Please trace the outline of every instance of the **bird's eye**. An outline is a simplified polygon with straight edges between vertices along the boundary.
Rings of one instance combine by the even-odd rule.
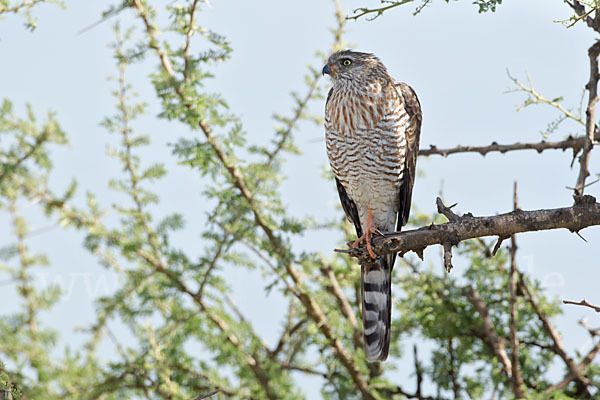
[[[344,59],[346,60],[342,60],[344,61],[342,62],[344,66],[348,66],[352,64],[352,61],[349,59]]]

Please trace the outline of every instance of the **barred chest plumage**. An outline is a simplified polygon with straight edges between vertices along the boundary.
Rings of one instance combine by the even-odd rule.
[[[326,107],[325,122],[327,153],[333,171],[357,206],[361,224],[366,224],[366,216],[367,206],[371,207],[375,225],[382,231],[394,231],[398,206],[398,195],[402,179],[406,148],[405,127],[408,123],[409,117],[404,108],[404,102],[394,86],[393,82],[387,81],[383,83],[375,81],[364,84],[352,81],[345,84],[336,85],[332,90]]]

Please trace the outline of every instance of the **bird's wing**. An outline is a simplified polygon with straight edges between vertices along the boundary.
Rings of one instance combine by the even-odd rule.
[[[407,83],[396,83],[395,86],[404,101],[404,107],[409,117],[409,121],[405,128],[406,146],[405,163],[399,197],[399,202],[397,227],[397,231],[400,231],[402,226],[406,224],[408,220],[410,211],[412,191],[416,173],[416,161],[418,153],[422,118],[421,105],[414,90]]]
[[[347,217],[353,224],[355,227],[358,237],[362,237],[362,229],[360,224],[360,220],[356,204],[348,195],[345,189],[342,184],[337,177],[335,179],[341,203]]]

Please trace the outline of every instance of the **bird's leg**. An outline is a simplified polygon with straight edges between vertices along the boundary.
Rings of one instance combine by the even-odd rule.
[[[367,220],[364,234],[355,241],[351,243],[352,248],[357,248],[359,244],[365,241],[366,243],[367,250],[372,259],[377,258],[372,249],[371,242],[371,234],[380,231],[373,225],[373,218],[370,209],[370,205],[368,205],[367,210]]]

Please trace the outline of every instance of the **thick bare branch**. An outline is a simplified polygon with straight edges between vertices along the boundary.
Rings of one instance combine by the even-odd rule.
[[[449,244],[453,246],[464,240],[488,236],[508,237],[516,233],[565,228],[575,233],[589,226],[600,225],[600,204],[591,196],[585,196],[577,199],[572,207],[526,211],[520,209],[507,213],[493,216],[481,217],[475,217],[469,213],[462,216],[457,220],[439,225],[434,224],[417,229],[393,233],[374,237],[372,241],[374,253],[381,255],[398,252],[403,254],[413,250],[419,255],[427,246]],[[356,249],[342,250],[336,250],[359,258],[363,262],[368,263],[370,258],[363,246]],[[437,208],[440,213],[447,213],[448,208]]]

